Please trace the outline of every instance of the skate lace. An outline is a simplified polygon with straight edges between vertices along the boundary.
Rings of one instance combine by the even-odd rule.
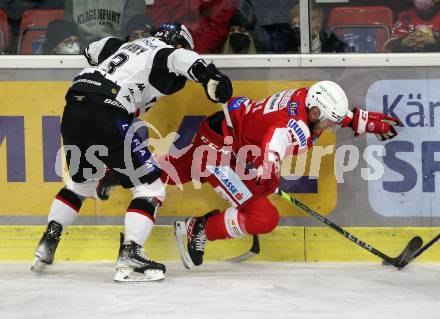
[[[138,257],[147,261],[151,261],[150,260],[143,247],[139,246],[137,247],[136,248],[136,253]]]
[[[206,242],[207,238],[206,237],[205,231],[204,229],[200,231],[196,236],[194,244],[196,250],[200,251],[204,251],[204,249]]]

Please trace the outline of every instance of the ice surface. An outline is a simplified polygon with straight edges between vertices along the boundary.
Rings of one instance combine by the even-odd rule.
[[[37,275],[29,271],[30,263],[0,263],[0,318],[60,318],[103,318],[107,319],[118,318],[127,319],[136,318],[222,318],[264,318],[275,319],[282,318],[321,319],[345,318],[394,319],[440,319],[440,265],[410,265],[402,271],[376,264],[310,263],[246,263],[240,264],[218,263],[208,263],[197,269],[188,271],[178,263],[168,263],[167,278],[162,282],[117,284],[112,281],[114,273],[113,263],[74,263],[56,263],[45,274]]]

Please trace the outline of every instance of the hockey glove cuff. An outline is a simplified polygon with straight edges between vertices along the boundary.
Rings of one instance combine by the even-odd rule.
[[[202,83],[203,86],[208,99],[214,102],[219,102],[224,103],[228,101],[231,97],[233,92],[232,85],[230,79],[225,75],[220,72],[212,63],[206,66],[203,60],[198,60],[192,67],[189,73],[191,74],[196,81]]]
[[[382,141],[389,139],[391,139],[397,135],[397,133],[394,127],[400,125],[399,119],[391,117],[382,113],[376,112],[370,112],[357,108],[356,108],[349,112],[349,113],[344,119],[341,126],[344,127],[350,126],[354,132],[356,136],[366,133],[374,133],[379,140]]]

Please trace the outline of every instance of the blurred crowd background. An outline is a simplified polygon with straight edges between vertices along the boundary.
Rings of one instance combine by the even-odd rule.
[[[437,52],[440,48],[440,0],[301,0],[301,11],[299,0],[74,0],[0,0],[0,53],[5,54],[80,54],[88,43],[110,35],[128,41],[153,35],[161,23],[172,21],[183,22],[190,30],[194,38],[196,51],[202,54],[259,54],[310,53],[332,53],[355,52],[363,53],[386,52]],[[301,46],[301,41],[308,34],[308,46]],[[303,25],[308,25],[308,32],[300,32]],[[301,23],[301,18],[307,18],[305,22]]]

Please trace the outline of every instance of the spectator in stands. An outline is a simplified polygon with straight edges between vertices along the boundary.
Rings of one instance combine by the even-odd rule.
[[[314,4],[311,11],[311,34],[310,53],[316,53],[345,52],[349,51],[348,45],[338,39],[335,34],[332,33],[323,27],[324,19],[323,9],[318,4]],[[300,52],[300,9],[298,4],[290,11],[291,23],[293,31],[293,38],[292,42],[294,47],[294,52]]]
[[[71,55],[76,54],[80,54],[80,40],[78,36],[77,27],[73,23],[63,20],[58,19],[49,22],[47,31],[46,35],[46,39],[42,46],[42,54],[69,54]]]
[[[390,8],[395,14],[395,20],[397,17],[397,13],[401,11],[405,10],[413,6],[412,0],[349,0],[349,6],[385,6]],[[331,3],[325,3],[319,4],[326,9],[325,12],[329,12],[333,8],[337,6],[345,6],[346,4],[337,3],[335,0],[334,3],[330,2]]]
[[[143,0],[80,0],[65,0],[65,20],[69,21],[77,25],[80,38],[85,46],[91,42],[109,36],[125,39],[124,27],[127,23],[134,15],[145,12],[145,1]]]
[[[153,20],[156,27],[165,22],[172,21],[177,21],[185,24],[190,30],[195,42],[195,51],[199,53],[219,53],[228,36],[228,22],[236,10],[235,0],[155,0],[153,5],[148,10],[148,14]]]
[[[292,46],[293,36],[293,31],[290,25],[290,19],[289,15],[290,9],[298,3],[298,0],[250,0],[255,17],[255,29],[253,34],[258,52],[271,53],[283,53],[295,51],[297,49]]]
[[[392,52],[436,52],[440,51],[440,0],[413,0],[414,7],[404,11],[399,14],[398,19],[393,28],[392,35],[390,39],[385,44],[385,48]]]
[[[5,11],[8,17],[8,22],[11,28],[11,36],[12,36],[10,48],[7,50],[12,53],[16,47],[16,41],[19,35],[21,18],[24,12],[28,10],[35,9],[62,9],[64,5],[64,0],[0,0],[0,9]]]
[[[149,37],[153,35],[154,31],[151,19],[143,14],[137,14],[132,17],[126,24],[124,27],[125,34],[128,41],[133,41],[137,39]]]
[[[227,54],[238,54],[236,53],[245,54],[252,54],[256,53],[255,44],[250,32],[251,32],[252,26],[247,23],[246,19],[238,9],[232,17],[229,22],[229,34],[227,39],[222,49],[222,53]]]

